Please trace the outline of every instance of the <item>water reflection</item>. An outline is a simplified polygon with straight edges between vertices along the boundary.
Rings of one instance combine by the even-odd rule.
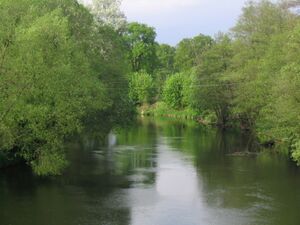
[[[139,202],[135,199],[148,199],[146,204],[142,203],[134,205],[131,215],[133,225],[143,224],[147,225],[154,224],[198,224],[201,219],[201,211],[203,208],[203,204],[201,201],[201,190],[197,182],[197,174],[195,168],[188,161],[188,159],[183,158],[181,154],[172,149],[166,144],[164,139],[159,138],[157,144],[158,154],[157,162],[156,183],[152,188],[144,190],[142,194],[136,191],[130,191],[130,197],[135,203]],[[198,214],[192,213],[196,211],[200,212]],[[193,211],[191,211],[191,206],[193,207]]]
[[[87,133],[68,144],[70,165],[64,176],[48,179],[41,179],[34,176],[27,167],[9,169],[0,172],[0,224],[7,225],[146,225],[220,225],[242,225],[246,224],[269,225],[298,225],[300,220],[300,170],[285,159],[275,154],[266,151],[256,155],[233,154],[237,152],[249,152],[254,151],[251,138],[237,132],[220,132],[202,127],[196,124],[169,120],[151,120],[143,119],[132,127],[109,134],[104,143],[102,133]]]

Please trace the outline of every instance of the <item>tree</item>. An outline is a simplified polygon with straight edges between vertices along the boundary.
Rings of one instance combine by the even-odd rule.
[[[139,105],[145,104],[152,103],[154,99],[155,95],[154,81],[152,77],[150,75],[143,71],[139,72],[137,72],[131,75],[130,82],[130,91],[129,96],[134,103],[137,104],[141,104]]]
[[[172,75],[166,80],[163,91],[163,96],[164,102],[172,108],[175,109],[182,109],[187,106],[188,106],[188,102],[187,101],[189,96],[186,96],[189,94],[188,90],[190,90],[191,81],[189,75],[187,74],[182,73],[179,73]]]
[[[229,119],[231,103],[233,97],[232,94],[232,83],[225,78],[227,72],[231,65],[231,59],[233,55],[232,48],[232,44],[230,38],[226,35],[220,34],[216,39],[214,45],[209,49],[205,52],[203,52],[201,58],[200,63],[197,67],[197,73],[198,75],[193,85],[193,103],[194,107],[198,110],[209,110],[214,111],[218,119],[218,124],[224,127],[226,126]]]
[[[158,44],[157,47],[156,54],[157,52],[158,64],[158,69],[167,71],[171,74],[174,70],[174,61],[176,50],[175,48],[169,45],[165,44]]]
[[[161,94],[164,83],[169,75],[174,73],[174,61],[176,49],[173,47],[166,44],[157,44],[156,52],[157,56],[157,67],[155,71],[155,79],[156,85],[158,89],[158,93]]]
[[[124,29],[126,25],[126,19],[125,15],[121,12],[120,8],[121,2],[120,0],[92,0],[92,3],[90,7],[92,13],[95,17],[98,22],[98,23],[107,25],[113,27],[114,29],[119,31]]]
[[[232,61],[232,65],[234,72],[232,78],[233,82],[237,83],[235,90],[234,111],[237,117],[239,117],[243,127],[255,130],[256,123],[262,109],[265,106],[266,98],[269,94],[270,89],[267,85],[269,81],[271,74],[262,70],[266,54],[269,48],[270,41],[275,36],[284,33],[293,23],[293,15],[288,11],[276,4],[266,1],[262,1],[260,2],[249,2],[247,6],[243,9],[243,13],[237,24],[233,29],[233,35],[235,39],[234,47],[235,55]],[[273,68],[276,64],[272,64]]]
[[[137,72],[144,70],[148,73],[152,74],[155,68],[157,60],[156,53],[156,45],[155,41],[156,35],[154,28],[148,26],[144,24],[134,23],[128,23],[124,38],[128,48],[129,54],[129,59],[131,63],[132,71]]]
[[[184,39],[178,44],[176,48],[175,63],[175,67],[177,71],[183,71],[188,70],[197,65],[198,61],[201,56],[202,53],[209,49],[212,44],[213,44],[213,39],[210,37],[201,34],[191,39]]]
[[[296,56],[299,49],[298,41],[300,36],[300,28],[297,24],[294,29],[279,35],[271,40],[270,48],[266,56],[264,67],[264,70],[272,72],[272,77],[270,77],[268,81],[271,85],[267,98],[268,100],[260,113],[260,117],[258,118],[256,128],[259,138],[263,141],[271,140],[275,141],[279,141],[289,147],[292,158],[299,164],[300,162],[299,152],[300,128],[299,123],[294,121],[299,121],[300,100],[300,75],[299,58]]]

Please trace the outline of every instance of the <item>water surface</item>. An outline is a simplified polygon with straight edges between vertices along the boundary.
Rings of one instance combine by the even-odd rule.
[[[62,177],[42,179],[35,177],[27,167],[13,168],[0,171],[0,225],[7,225],[197,225],[300,225],[300,170],[285,158],[265,150],[259,154],[240,154],[240,152],[249,152],[256,150],[251,147],[251,138],[234,131],[222,132],[205,128],[195,124],[170,120],[158,120],[154,121],[145,119],[128,128],[109,135],[108,140],[105,144],[95,135],[83,135],[67,145],[69,152],[70,166]]]

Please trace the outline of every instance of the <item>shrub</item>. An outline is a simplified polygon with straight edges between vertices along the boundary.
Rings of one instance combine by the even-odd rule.
[[[130,89],[129,96],[132,101],[137,104],[140,104],[151,103],[154,101],[155,93],[154,82],[152,76],[147,73],[143,71],[139,72],[137,72],[132,74],[130,78],[130,83],[129,85]]]
[[[189,76],[185,74],[181,73],[177,73],[177,74],[171,76],[166,80],[163,91],[163,97],[164,101],[168,106],[173,108],[176,109],[181,109],[189,105],[189,93],[191,80]]]

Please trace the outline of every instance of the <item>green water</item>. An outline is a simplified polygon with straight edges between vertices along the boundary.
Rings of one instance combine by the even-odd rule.
[[[11,168],[0,171],[0,225],[7,225],[195,225],[300,225],[300,170],[292,163],[282,156],[265,151],[259,154],[235,154],[233,153],[253,151],[250,138],[237,132],[222,132],[201,127],[197,125],[167,120],[143,120],[128,128],[109,135],[107,143],[103,144],[95,135],[84,135],[68,144],[70,164],[64,176],[53,178],[36,178],[27,167]]]

